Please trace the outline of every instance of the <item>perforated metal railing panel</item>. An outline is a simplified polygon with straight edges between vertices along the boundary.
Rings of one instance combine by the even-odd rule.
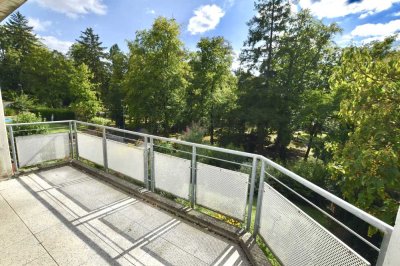
[[[260,225],[260,234],[277,257],[285,266],[312,265],[352,266],[371,265],[364,259],[344,243],[292,203],[268,184],[264,183],[264,187]]]
[[[144,182],[144,149],[142,148],[136,147],[131,144],[126,144],[111,140],[107,140],[107,150],[108,168],[120,173],[139,181]]]
[[[249,175],[239,172],[230,170],[201,163],[197,163],[197,170],[196,203],[240,220],[244,219],[247,197]]]
[[[69,135],[68,133],[56,133],[58,134],[35,135],[23,136],[19,136],[15,138],[19,165],[21,167],[27,166],[34,165],[47,161],[67,158],[70,156]]]
[[[156,152],[154,152],[155,185],[157,189],[160,189],[185,199],[189,199],[190,178],[191,174],[191,161],[189,160]]]
[[[99,165],[103,165],[103,139],[100,137],[95,136],[84,133],[79,132],[77,135],[78,135],[78,145],[79,157],[81,157],[85,159],[93,162]]]

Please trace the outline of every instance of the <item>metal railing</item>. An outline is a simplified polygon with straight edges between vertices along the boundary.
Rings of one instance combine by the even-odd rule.
[[[241,222],[248,232],[252,230],[254,235],[260,236],[280,261],[286,265],[311,265],[322,261],[324,265],[366,265],[373,264],[382,265],[386,250],[393,228],[389,225],[274,162],[260,155],[179,140],[73,120],[51,122],[8,124],[8,128],[12,157],[16,169],[52,160],[73,158],[96,164],[111,172],[121,174],[141,184],[149,190],[182,199],[193,207],[199,206],[203,209],[218,213]],[[313,201],[286,183],[279,176],[284,176],[320,197],[324,201],[339,207],[363,223],[380,231],[384,235],[380,244],[344,221],[320,204]],[[363,250],[360,243],[345,243],[346,239],[333,233],[339,226],[375,253],[373,256]],[[306,204],[321,214],[318,219],[311,217]],[[325,221],[329,226],[322,226],[321,222]],[[253,211],[255,199],[255,218]],[[47,128],[36,128],[41,125]]]

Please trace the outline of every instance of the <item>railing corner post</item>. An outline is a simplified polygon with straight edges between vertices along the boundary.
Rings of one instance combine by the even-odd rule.
[[[399,207],[395,223],[393,230],[385,232],[385,234],[380,247],[380,251],[376,265],[379,266],[388,266],[397,265],[400,260],[400,252],[399,254],[400,246],[400,209]]]
[[[247,221],[246,227],[247,231],[250,231],[252,214],[252,207],[254,195],[255,186],[255,182],[257,170],[257,157],[254,157],[253,159],[252,166],[252,170],[250,178],[250,188],[248,202]]]
[[[265,167],[265,162],[262,160],[260,175],[259,186],[257,201],[256,209],[256,213],[254,227],[254,231],[253,235],[256,236],[258,233],[260,228],[260,224],[262,204],[264,188]]]

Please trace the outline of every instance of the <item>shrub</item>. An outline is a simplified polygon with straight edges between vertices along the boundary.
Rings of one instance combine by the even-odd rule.
[[[203,139],[205,135],[206,131],[206,129],[200,125],[198,124],[194,123],[189,127],[187,127],[185,131],[183,133],[181,139],[185,141],[196,143],[203,143]]]
[[[8,116],[12,116],[16,115],[16,110],[11,108],[5,108],[5,115]]]
[[[20,136],[27,135],[40,134],[44,133],[48,131],[48,125],[44,124],[37,124],[35,125],[29,125],[17,126],[13,127],[14,132],[14,136]],[[14,117],[13,119],[15,124],[16,123],[25,123],[38,122],[42,122],[42,117],[33,113],[27,112],[23,112]]]
[[[113,124],[111,120],[107,118],[99,117],[92,117],[94,118],[90,119],[90,122],[95,124],[107,126],[112,126]]]
[[[26,94],[22,94],[12,93],[12,100],[13,102],[10,107],[18,112],[25,112],[31,109],[34,105],[35,100],[27,95]]]

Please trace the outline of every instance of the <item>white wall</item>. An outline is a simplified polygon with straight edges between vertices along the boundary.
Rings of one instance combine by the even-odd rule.
[[[394,230],[391,237],[388,248],[383,265],[386,266],[399,266],[400,264],[400,208],[399,208],[396,221],[394,228]]]
[[[0,178],[3,178],[8,177],[12,175],[12,170],[11,159],[9,151],[9,147],[5,123],[4,111],[1,93],[1,89],[0,92]]]

